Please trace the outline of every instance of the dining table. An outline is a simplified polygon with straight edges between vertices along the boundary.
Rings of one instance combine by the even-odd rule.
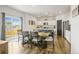
[[[54,36],[53,36],[53,39],[52,36],[49,36],[51,32],[38,32],[38,34],[42,38],[42,40],[47,42],[47,46],[51,48],[51,46],[54,53]],[[54,34],[53,35],[54,35]]]

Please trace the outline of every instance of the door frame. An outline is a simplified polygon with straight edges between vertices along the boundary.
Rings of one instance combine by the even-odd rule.
[[[62,27],[63,23],[62,25],[62,20],[57,20],[57,36],[58,34],[58,21],[61,21],[61,36],[63,36],[63,25]]]

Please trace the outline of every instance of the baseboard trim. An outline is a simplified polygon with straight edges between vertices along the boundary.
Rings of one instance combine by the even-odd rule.
[[[70,50],[70,54],[71,52],[71,43],[65,38],[66,42],[69,44]]]
[[[66,42],[70,45],[72,44],[65,38]]]

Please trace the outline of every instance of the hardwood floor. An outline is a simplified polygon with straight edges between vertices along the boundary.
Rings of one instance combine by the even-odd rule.
[[[55,47],[54,45],[55,48],[54,49],[55,53],[59,54],[57,53],[63,54],[61,53],[65,54],[69,54],[71,52],[70,49],[71,51],[71,46],[63,37],[59,36],[57,36],[57,38],[54,43]]]
[[[12,54],[69,54],[70,53],[70,49],[71,47],[69,43],[63,38],[61,36],[57,36],[57,38],[55,38],[54,43],[54,49],[53,46],[53,42],[51,42],[51,45],[47,45],[47,49],[41,49],[43,50],[39,51],[38,47],[34,46],[32,48],[28,48],[28,44],[27,44],[23,46],[22,45],[17,43],[18,42],[10,42],[9,45],[9,53]]]

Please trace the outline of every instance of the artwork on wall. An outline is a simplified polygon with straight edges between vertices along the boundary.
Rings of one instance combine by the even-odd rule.
[[[31,20],[29,20],[29,25],[35,25],[35,21]]]
[[[79,13],[79,6],[77,6],[72,12],[72,17],[74,17],[78,15]]]

